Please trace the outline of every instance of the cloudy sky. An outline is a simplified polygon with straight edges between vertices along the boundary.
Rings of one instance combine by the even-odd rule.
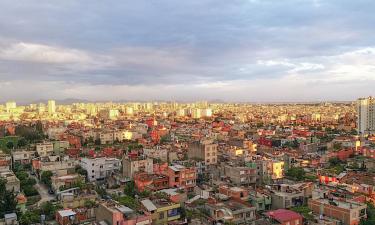
[[[219,99],[229,101],[305,101],[328,100],[352,100],[362,96],[375,95],[375,1],[371,0],[192,0],[185,1],[167,0],[106,1],[84,0],[45,1],[35,0],[15,1],[11,0],[1,0],[0,5],[0,100],[33,101],[40,99],[58,99],[73,98],[102,101],[107,100],[183,100],[187,101]]]

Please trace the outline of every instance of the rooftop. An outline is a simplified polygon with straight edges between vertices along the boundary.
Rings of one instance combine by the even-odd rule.
[[[267,216],[276,220],[279,222],[286,222],[288,221],[302,218],[303,217],[299,214],[293,211],[284,209],[277,209],[279,210],[270,211],[264,214],[268,215]]]

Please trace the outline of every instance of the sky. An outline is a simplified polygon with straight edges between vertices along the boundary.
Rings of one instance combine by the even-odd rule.
[[[41,99],[64,99],[71,98],[95,101],[120,100],[137,101],[160,100],[177,101],[217,100],[237,102],[346,101],[375,94],[375,1],[371,0],[192,0],[185,1],[167,0],[146,0],[126,1],[66,0],[62,1],[40,0],[1,0],[0,5],[0,101],[14,100],[23,102]]]

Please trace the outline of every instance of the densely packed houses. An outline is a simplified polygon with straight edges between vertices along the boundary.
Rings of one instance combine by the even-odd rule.
[[[11,225],[16,221],[21,224],[45,223],[74,224],[127,225],[166,224],[272,224],[295,225],[309,224],[356,225],[374,215],[375,193],[375,137],[368,133],[358,133],[356,107],[354,103],[282,104],[239,104],[199,102],[193,103],[160,102],[144,103],[77,103],[69,105],[60,105],[51,100],[47,105],[39,104],[19,106],[13,101],[0,106],[0,175],[5,194],[14,197],[16,210],[5,213],[4,222]]]

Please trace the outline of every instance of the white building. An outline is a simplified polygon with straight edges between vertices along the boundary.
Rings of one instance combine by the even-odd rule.
[[[361,98],[357,100],[357,112],[358,116],[357,123],[357,129],[360,134],[374,134],[375,132],[375,100],[372,96],[367,98]]]
[[[49,100],[48,103],[48,111],[49,115],[53,115],[56,111],[56,105],[54,100]]]
[[[9,101],[11,102],[6,102],[6,111],[9,112],[13,109],[16,109],[16,102],[14,101]]]
[[[112,175],[115,171],[119,171],[120,169],[121,164],[119,159],[102,157],[103,158],[82,158],[80,162],[81,167],[87,171],[88,181],[93,181],[106,178]]]

